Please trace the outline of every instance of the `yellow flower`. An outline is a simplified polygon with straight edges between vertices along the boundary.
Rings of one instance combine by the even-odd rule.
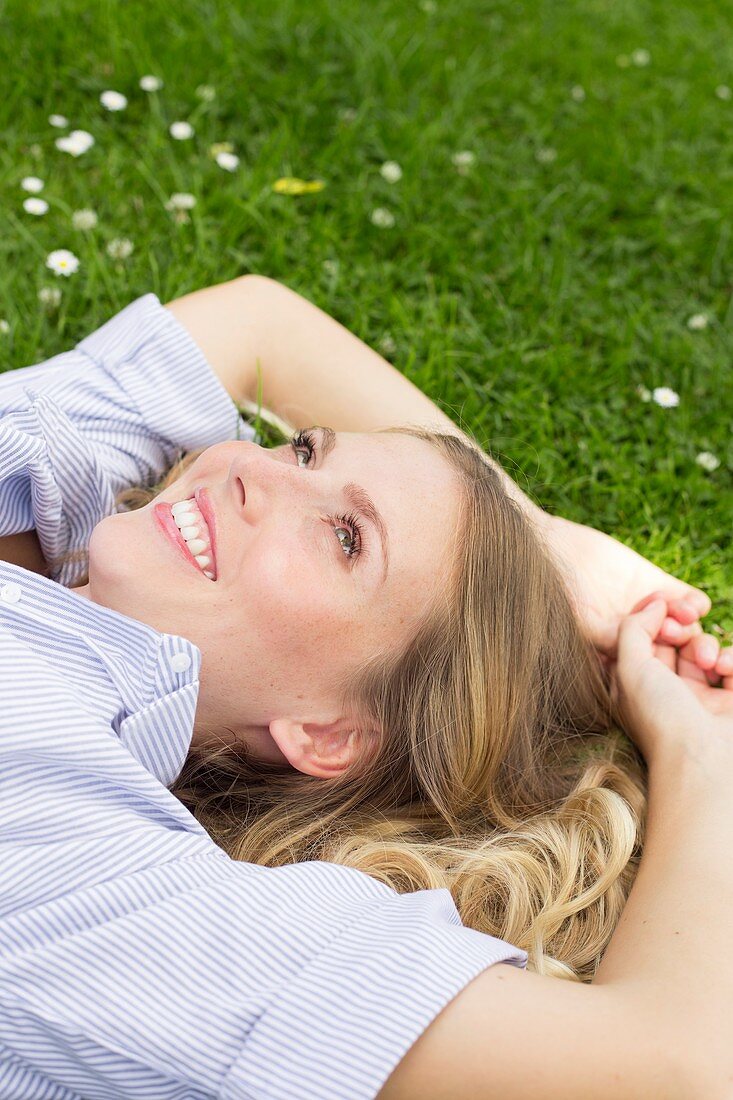
[[[286,194],[295,195],[321,191],[325,186],[324,180],[316,180],[308,181],[293,177],[284,177],[279,179],[272,185],[275,192],[282,194]]]

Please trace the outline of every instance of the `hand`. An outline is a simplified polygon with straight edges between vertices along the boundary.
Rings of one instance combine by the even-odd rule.
[[[679,650],[655,641],[669,609],[664,599],[649,599],[640,610],[624,618],[620,627],[616,660],[610,663],[611,692],[619,721],[637,744],[649,763],[661,753],[680,746],[700,746],[719,738],[733,746],[733,673],[722,678],[721,687],[711,687],[691,656],[692,641]]]
[[[722,675],[733,670],[729,655],[718,668],[720,644],[714,636],[704,633],[699,619],[710,611],[712,601],[703,591],[678,580],[614,538],[595,529],[557,516],[547,516],[542,526],[550,548],[565,576],[583,629],[601,654],[604,665],[615,656],[620,623],[623,617],[631,613],[655,591],[667,601],[667,612],[656,642],[680,646],[697,639],[690,658],[705,673],[711,684],[718,684]]]

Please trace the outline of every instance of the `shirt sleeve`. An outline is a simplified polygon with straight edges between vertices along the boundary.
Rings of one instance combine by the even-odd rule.
[[[137,299],[73,348],[39,364],[0,374],[0,536],[36,529],[43,554],[48,561],[70,550],[85,550],[95,524],[114,511],[116,494],[133,485],[153,486],[183,453],[233,439],[258,439],[252,425],[244,419],[191,335],[152,293]],[[85,564],[73,561],[51,572],[51,578],[71,587],[83,573]]]

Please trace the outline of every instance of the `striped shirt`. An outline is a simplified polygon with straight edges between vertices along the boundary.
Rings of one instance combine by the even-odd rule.
[[[484,968],[501,960],[524,968],[528,955],[509,943],[464,927],[447,889],[401,894],[357,870],[322,861],[267,868],[230,859],[168,788],[182,771],[192,736],[202,654],[194,644],[77,596],[71,589],[85,570],[85,563],[62,565],[52,579],[0,562],[0,1096],[5,1100],[204,1100],[356,1100],[375,1096],[397,1064],[438,1013]],[[71,350],[35,366],[0,374],[0,535],[35,529],[46,558],[87,544],[94,525],[113,511],[115,494],[126,485],[155,483],[182,452],[237,438],[256,438],[190,336],[152,293],[139,298]]]

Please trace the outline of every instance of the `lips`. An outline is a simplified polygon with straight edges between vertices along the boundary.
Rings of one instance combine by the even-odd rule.
[[[162,503],[154,505],[153,513],[157,522],[166,536],[199,574],[203,576],[203,571],[195,560],[172,515],[170,504]],[[218,580],[218,573],[212,544],[213,571]],[[209,580],[212,578],[204,578]]]

